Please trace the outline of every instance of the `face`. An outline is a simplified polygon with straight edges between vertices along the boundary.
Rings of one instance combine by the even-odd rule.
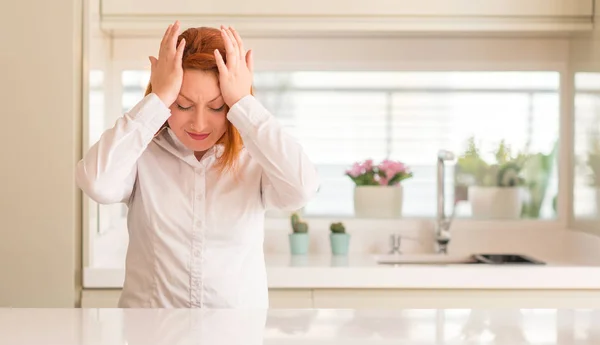
[[[225,132],[227,127],[226,106],[221,94],[217,74],[210,72],[195,70],[184,70],[183,81],[179,96],[171,108],[171,116],[168,120],[168,124],[179,140],[189,149],[194,151],[199,158],[203,153],[215,145]]]

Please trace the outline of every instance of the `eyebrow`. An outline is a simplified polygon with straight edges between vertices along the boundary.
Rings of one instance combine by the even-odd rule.
[[[194,103],[190,98],[181,93],[179,95],[184,98],[188,101],[192,103]],[[219,94],[218,96],[213,99],[208,102],[209,103],[210,103],[220,98],[221,96],[222,98],[222,94]]]

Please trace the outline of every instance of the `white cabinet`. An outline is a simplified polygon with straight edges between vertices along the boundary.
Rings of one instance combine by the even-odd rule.
[[[381,309],[442,308],[551,308],[579,308],[600,307],[600,291],[582,290],[453,290],[449,289],[439,290],[364,289],[321,289],[313,291],[313,308]]]
[[[269,290],[269,300],[270,308],[277,309],[298,309],[313,308],[313,291],[309,289],[282,289],[280,290]]]
[[[101,24],[103,29],[111,31],[113,35],[141,34],[146,33],[158,34],[163,31],[166,24],[179,18],[185,26],[192,25],[217,26],[221,24],[233,25],[245,34],[278,35],[306,33],[350,33],[480,31],[523,31],[528,32],[587,31],[593,28],[593,0],[488,0],[484,1],[462,0],[327,0],[282,1],[276,0],[233,1],[143,0],[102,0],[101,11]]]
[[[81,308],[117,308],[119,299],[121,293],[121,289],[83,289],[81,297]]]
[[[430,16],[539,16],[577,16],[590,14],[593,6],[593,0],[489,0],[483,1],[461,0],[372,0],[368,1],[360,0],[331,0],[327,1],[317,0],[292,1],[262,0],[245,1],[241,0],[231,1],[220,1],[214,0],[204,1],[172,0],[168,2],[157,0],[101,0],[101,9],[102,15],[113,15],[134,14],[157,15],[181,14],[215,16],[319,16],[323,15],[336,16]]]

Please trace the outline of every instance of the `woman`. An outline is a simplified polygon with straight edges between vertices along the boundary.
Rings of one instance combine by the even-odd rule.
[[[302,208],[316,192],[318,186],[316,170],[298,143],[286,134],[278,122],[251,94],[252,72],[252,53],[245,51],[242,40],[233,28],[193,28],[179,34],[180,23],[176,22],[168,27],[161,42],[158,58],[151,57],[151,77],[145,98],[107,130],[77,165],[77,184],[90,198],[101,204],[124,202],[128,205],[129,244],[126,262],[126,275],[119,307],[142,307],[268,308],[268,294],[263,248],[265,210],[271,208],[291,210]]]

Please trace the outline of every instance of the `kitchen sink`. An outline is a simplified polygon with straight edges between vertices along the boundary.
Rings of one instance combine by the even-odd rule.
[[[376,257],[377,263],[382,264],[433,264],[437,265],[442,264],[472,264],[477,263],[477,260],[471,255],[454,256],[450,255],[438,254],[393,254],[391,255],[381,255]]]
[[[517,254],[483,254],[461,255],[431,254],[393,254],[391,255],[382,255],[376,256],[376,263],[384,265],[445,265],[468,264],[508,265],[544,265],[545,263],[529,256]]]

